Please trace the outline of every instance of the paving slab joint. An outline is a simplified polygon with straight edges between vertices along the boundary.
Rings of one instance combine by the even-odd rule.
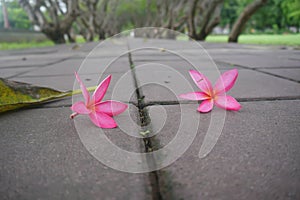
[[[71,57],[63,58],[56,61],[44,64],[38,65],[23,65],[22,68],[31,67],[38,67],[42,68],[56,64],[61,63],[72,58],[72,55]],[[22,76],[22,75],[30,72],[36,69],[29,69],[31,70],[27,70],[11,76],[6,77],[6,79],[11,79],[13,78]],[[15,66],[12,66],[8,67],[4,67],[1,69],[10,69],[14,67]],[[16,68],[21,68],[17,66]]]
[[[269,101],[281,101],[296,100],[300,100],[300,96],[298,95],[296,96],[291,96],[273,97],[263,97],[245,98],[237,98],[235,99],[239,102],[250,102]],[[148,101],[147,103],[143,103],[141,108],[146,108],[152,106],[160,105],[163,106],[185,104],[183,105],[190,104],[201,103],[201,101],[183,100],[185,101]],[[132,103],[132,104],[137,106],[138,107],[135,103]]]
[[[133,62],[132,57],[130,52],[128,52],[128,56],[130,65],[131,72],[133,77],[136,95],[138,100],[136,105],[138,109],[139,113],[139,117],[141,128],[140,132],[152,132],[151,121],[147,108],[144,101],[144,96],[141,88],[139,88],[138,80],[135,71],[135,66]],[[148,173],[149,175],[149,180],[151,185],[152,191],[152,199],[157,200],[162,200],[162,197],[160,185],[160,179],[159,172],[157,171],[153,171]],[[145,150],[145,152],[152,152],[154,151],[154,147],[156,143],[160,143],[155,138],[155,136],[150,138],[143,138],[143,142]],[[156,165],[155,160],[153,157],[147,157],[147,161],[149,165]],[[129,45],[128,48],[129,50]]]
[[[258,72],[269,75],[275,77],[287,80],[298,83],[300,83],[300,81],[294,79],[279,75],[264,71],[260,70],[261,69],[266,69],[264,68],[257,68],[249,67],[237,64],[230,63],[226,62],[223,62],[223,63],[236,66],[241,68],[243,69],[250,70]],[[217,62],[221,62],[223,61],[219,61],[215,60]],[[282,69],[280,68],[275,68],[278,69]],[[297,66],[296,68],[298,68]],[[269,67],[268,69],[270,69]]]

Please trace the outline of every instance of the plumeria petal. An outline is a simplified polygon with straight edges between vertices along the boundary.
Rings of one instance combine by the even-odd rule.
[[[180,98],[191,100],[204,100],[210,98],[206,93],[202,92],[190,92],[192,93],[188,93],[179,95]]]
[[[213,106],[213,100],[211,99],[207,99],[209,100],[204,100],[200,105],[197,110],[200,112],[205,113],[210,112],[212,110]]]
[[[87,89],[81,80],[76,71],[75,74],[76,78],[80,85],[80,87],[82,91],[82,93],[84,97],[86,104],[86,105],[88,104],[90,100],[90,96],[88,91],[87,90]]]
[[[94,93],[92,98],[95,103],[96,104],[102,100],[107,90],[111,80],[111,75],[110,75],[104,79],[99,85],[96,89]]]
[[[230,96],[226,95],[227,96],[218,96],[215,98],[215,102],[217,106],[227,110],[232,110],[236,111],[240,110],[241,106],[237,101],[236,99]]]
[[[208,78],[202,74],[197,71],[193,70],[190,70],[189,72],[193,80],[200,89],[207,94],[210,95],[212,94],[212,85]]]
[[[108,100],[100,103],[96,105],[95,104],[95,108],[96,112],[100,112],[110,115],[108,116],[113,116],[118,115],[123,112],[127,109],[128,105],[121,102],[110,100]]]
[[[92,122],[97,126],[101,128],[113,128],[117,127],[117,125],[113,118],[107,114],[98,112],[92,112],[94,113],[90,113],[89,116]]]
[[[223,73],[217,81],[214,87],[215,94],[221,94],[228,91],[232,88],[235,83],[236,80],[238,76],[238,70],[236,69],[232,69],[234,70],[225,71],[227,72]]]
[[[91,112],[86,106],[84,102],[81,101],[79,102],[74,103],[71,107],[71,111],[72,110],[77,113],[80,114],[89,114]]]

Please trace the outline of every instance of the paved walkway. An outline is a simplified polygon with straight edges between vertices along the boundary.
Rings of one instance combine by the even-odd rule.
[[[0,115],[0,162],[0,191],[1,199],[226,199],[300,199],[300,68],[300,51],[286,48],[231,44],[202,44],[216,63],[221,72],[235,67],[240,71],[236,85],[229,93],[240,101],[243,107],[240,112],[226,112],[225,124],[221,136],[208,156],[201,159],[197,155],[215,114],[223,112],[216,107],[210,114],[199,114],[196,110],[198,103],[177,99],[176,95],[196,89],[188,73],[192,63],[211,79],[216,80],[216,68],[204,51],[191,42],[160,40],[131,39],[127,41],[111,41],[89,54],[89,59],[82,64],[83,60],[96,45],[92,43],[79,46],[66,45],[36,49],[0,52],[0,77],[63,90],[72,90],[74,83],[74,72],[82,65],[79,72],[86,85],[91,86],[110,73],[113,77],[111,85],[105,98],[119,100],[129,103],[130,122],[127,115],[119,115],[116,119],[121,128],[105,130],[105,134],[113,143],[130,152],[144,152],[155,151],[167,145],[176,135],[181,123],[185,122],[184,132],[188,135],[193,129],[195,122],[199,123],[196,137],[185,153],[175,163],[154,172],[133,174],[112,169],[104,165],[91,155],[79,138],[77,122],[84,121],[88,126],[93,127],[86,116],[80,116],[74,121],[69,119],[71,98],[43,105],[37,108],[25,109]],[[156,135],[146,139],[137,138],[145,129]],[[121,55],[116,61],[109,63],[115,55]],[[180,119],[183,112],[187,113],[185,119]],[[129,49],[131,54],[121,54]],[[125,158],[124,167],[128,164]],[[110,63],[109,68],[104,68]]]

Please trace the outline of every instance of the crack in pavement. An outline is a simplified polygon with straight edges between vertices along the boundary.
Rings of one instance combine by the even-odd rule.
[[[148,131],[152,132],[151,124],[151,120],[149,114],[147,110],[144,106],[144,97],[143,93],[141,89],[138,85],[138,80],[135,71],[135,66],[133,62],[130,50],[129,44],[127,42],[128,48],[128,57],[130,65],[131,72],[133,77],[134,84],[138,102],[137,105],[139,111],[139,115],[141,126],[141,128],[143,132]],[[152,199],[155,200],[162,200],[162,196],[160,182],[160,178],[159,171],[153,171],[148,173],[151,186],[152,190]],[[157,139],[155,139],[155,136],[151,138],[143,138],[144,147],[146,152],[153,152],[154,148],[154,143],[158,143]],[[148,165],[152,166],[156,166],[155,158],[153,156],[149,157],[148,155],[147,160]]]

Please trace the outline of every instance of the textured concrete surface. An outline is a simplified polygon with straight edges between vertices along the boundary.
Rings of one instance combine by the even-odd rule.
[[[275,54],[260,56],[262,55],[250,55],[252,54],[244,55],[239,55],[237,52],[234,57],[226,56],[219,57],[215,56],[217,60],[221,60],[232,64],[244,66],[252,68],[271,68],[276,67],[280,68],[291,67],[299,67],[299,61],[297,60],[286,58],[279,57]],[[261,51],[261,54],[264,54],[264,51]]]
[[[189,68],[179,71],[166,68],[168,67],[152,63],[141,67],[137,67],[136,73],[146,102],[159,101],[176,101],[185,102],[186,100],[178,98],[179,94],[195,91],[200,91],[198,89],[192,80],[188,72]],[[256,71],[244,69],[240,69],[236,85],[227,93],[239,99],[260,98],[268,98],[291,97],[299,97],[300,91],[299,83],[282,78],[275,77],[269,74],[261,73]],[[217,79],[224,70],[216,71],[218,70],[200,71],[207,76],[212,82],[213,85]]]
[[[300,82],[300,68],[292,68],[290,69],[262,69],[261,71],[269,73],[273,75],[274,75],[285,78],[289,79],[293,81]]]
[[[70,108],[47,108],[45,109],[36,109],[13,112],[0,116],[1,136],[1,146],[0,163],[1,176],[0,187],[1,199],[138,199],[151,199],[151,189],[147,174],[132,174],[120,172],[109,168],[103,165],[88,153],[81,143],[74,127],[74,122],[67,116],[71,114]],[[138,151],[141,145],[139,140],[132,138],[123,139],[120,129],[105,130],[105,134],[114,142],[122,148],[132,151]],[[92,127],[93,126],[87,116],[82,116],[86,122]],[[122,116],[118,116],[118,122],[126,125]],[[136,114],[133,108],[132,112]]]
[[[178,160],[165,168],[149,173],[134,174],[117,171],[97,161],[83,144],[77,132],[79,122],[88,130],[94,127],[87,116],[79,116],[73,121],[69,119],[72,97],[42,105],[38,107],[0,114],[0,191],[1,199],[196,199],[299,199],[300,177],[300,139],[299,135],[300,91],[299,83],[300,51],[283,47],[231,44],[216,44],[166,40],[121,38],[106,41],[100,44],[90,43],[79,45],[60,45],[53,47],[0,52],[0,77],[63,90],[80,89],[74,78],[74,71],[78,71],[86,86],[95,86],[110,73],[113,78],[105,98],[126,102],[130,102],[128,111],[116,117],[119,128],[104,131],[100,136],[108,138],[113,144],[128,152],[145,153],[164,148],[174,140],[181,124],[186,122],[184,132],[188,138],[194,127],[196,136],[192,144]],[[201,114],[196,111],[199,103],[177,99],[179,94],[198,90],[187,72],[194,66],[214,82],[222,72],[234,68],[239,69],[239,76],[235,85],[229,93],[240,101],[243,107],[240,112],[227,112],[215,107],[210,114]],[[222,124],[213,117],[226,116],[222,133],[215,146],[207,157],[199,159],[199,150],[210,126]],[[150,129],[150,137],[142,138],[141,133]],[[160,163],[165,157],[154,158],[154,162]],[[73,100],[83,100],[82,95],[77,95]],[[124,159],[124,166],[129,160]],[[193,126],[199,122],[199,127]]]
[[[209,155],[201,160],[198,156],[199,150],[202,144],[210,123],[218,123],[212,121],[212,113],[201,115],[197,136],[188,151],[172,165],[163,169],[159,173],[163,176],[160,180],[163,193],[165,199],[284,199],[298,199],[300,196],[299,190],[300,184],[300,159],[299,155],[300,147],[300,127],[295,125],[300,123],[300,110],[299,105],[300,101],[283,100],[283,101],[242,102],[243,109],[239,112],[227,112],[225,123],[222,133],[215,147]],[[195,111],[199,104],[183,104],[181,105],[165,105],[160,109],[167,113],[168,119],[162,130],[156,136],[155,140],[162,146],[168,144],[171,140],[175,138],[178,127],[183,122],[181,118],[181,109],[186,110],[190,110],[190,119],[200,114]],[[214,114],[218,114],[221,110],[215,107]],[[150,106],[149,109],[154,109],[158,106]],[[153,122],[153,127],[160,126]],[[156,114],[157,119],[162,115]]]

